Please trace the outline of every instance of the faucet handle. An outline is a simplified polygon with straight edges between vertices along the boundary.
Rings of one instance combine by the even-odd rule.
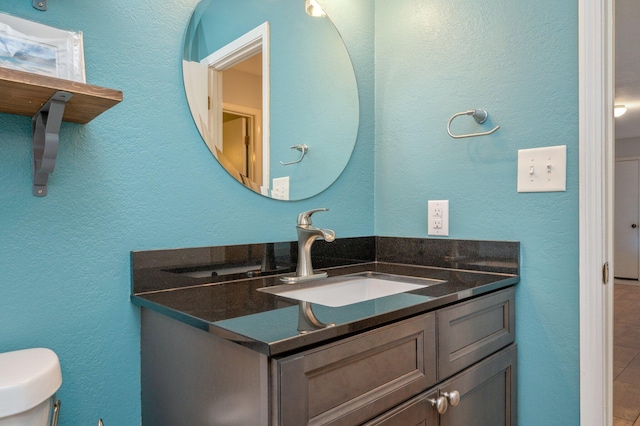
[[[330,209],[326,208],[320,208],[318,209],[314,209],[300,213],[298,216],[297,224],[300,225],[311,225],[311,215],[317,212],[323,211],[327,211]]]

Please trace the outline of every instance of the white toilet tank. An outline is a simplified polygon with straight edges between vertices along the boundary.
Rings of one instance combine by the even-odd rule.
[[[0,426],[49,426],[51,421],[53,398],[62,383],[61,372],[58,356],[52,351],[44,348],[34,348],[4,353],[0,353]]]

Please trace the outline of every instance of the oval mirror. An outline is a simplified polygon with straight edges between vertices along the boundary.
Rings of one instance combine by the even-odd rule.
[[[313,16],[307,13],[313,0],[277,0],[203,0],[196,7],[186,31],[183,49],[183,74],[186,97],[197,128],[212,154],[231,176],[246,187],[267,197],[286,200],[298,200],[308,198],[325,190],[339,177],[349,160],[356,140],[359,116],[359,101],[354,70],[347,50],[336,28],[327,16]]]

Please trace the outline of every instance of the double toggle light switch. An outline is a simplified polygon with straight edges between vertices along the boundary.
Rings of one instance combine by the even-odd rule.
[[[566,145],[558,146],[519,150],[518,155],[517,188],[517,192],[545,192],[566,191]]]

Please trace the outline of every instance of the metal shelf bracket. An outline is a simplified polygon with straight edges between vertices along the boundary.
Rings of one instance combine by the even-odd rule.
[[[33,142],[33,196],[43,197],[47,195],[47,183],[49,174],[54,171],[59,145],[59,133],[66,103],[73,95],[70,93],[62,91],[57,91],[34,116],[32,120]]]

